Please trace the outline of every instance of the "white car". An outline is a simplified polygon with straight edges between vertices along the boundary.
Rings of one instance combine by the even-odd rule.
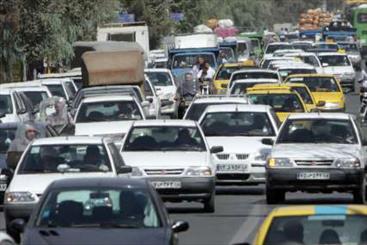
[[[234,184],[256,184],[265,182],[265,166],[266,160],[271,151],[271,147],[263,144],[261,139],[275,139],[278,132],[279,121],[271,107],[264,105],[214,105],[207,108],[203,114],[199,121],[206,138],[210,146],[215,146],[220,144],[224,148],[223,152],[215,154],[214,161],[216,165],[216,170],[217,184],[229,183]]]
[[[208,106],[212,105],[227,104],[248,104],[249,100],[244,96],[229,96],[217,95],[214,95],[210,96],[197,96],[195,97],[186,111],[184,116],[183,119],[190,120],[198,121],[200,118],[202,114]]]
[[[133,167],[132,177],[148,179],[161,195],[163,200],[172,201],[198,201],[203,203],[205,211],[210,212],[214,212],[215,206],[215,167],[211,158],[211,153],[217,153],[221,151],[222,147],[212,147],[210,150],[200,127],[196,122],[184,120],[147,120],[134,122],[132,126],[124,140],[121,150],[121,155],[126,163]]]
[[[302,53],[295,53],[287,54],[283,57],[292,57],[300,60],[307,64],[314,66],[317,72],[317,73],[321,74],[325,72],[324,71],[321,63],[319,59],[316,54],[312,53],[304,52]]]
[[[264,69],[242,69],[232,73],[230,79],[228,86],[229,87],[231,87],[234,81],[244,79],[272,79],[276,80],[281,81],[281,77],[277,71],[270,70]]]
[[[340,85],[344,88],[354,89],[354,83],[356,74],[355,73],[352,63],[349,58],[347,54],[335,53],[331,53],[325,52],[327,53],[319,53],[318,56],[324,68],[324,72],[328,74],[332,74],[336,76],[339,80],[340,81]]]
[[[128,131],[133,121],[146,119],[142,108],[135,97],[127,95],[105,95],[107,96],[87,97],[81,102],[74,118],[75,128],[75,135],[84,136],[112,136],[116,141],[117,144]]]
[[[275,83],[279,83],[279,80],[271,79],[244,79],[242,80],[235,80],[231,87],[228,89],[227,94],[230,95],[241,95],[246,94],[246,91],[247,89],[252,87],[257,84],[264,84]]]
[[[79,137],[58,137],[39,139],[32,142],[27,148],[20,159],[12,180],[8,188],[5,193],[4,204],[4,214],[8,232],[9,230],[9,223],[16,218],[28,219],[34,207],[40,199],[47,186],[52,182],[59,179],[72,178],[106,177],[127,176],[131,172],[131,168],[125,165],[116,147],[111,140],[98,137]]]
[[[339,47],[340,47],[345,50],[349,58],[354,66],[359,65],[360,65],[362,59],[360,49],[359,51],[358,44],[355,42],[338,42]]]
[[[291,62],[295,61],[295,58],[291,57],[277,57],[271,56],[273,57],[269,57],[265,59],[265,57],[260,63],[260,67],[263,69],[267,69],[269,68],[269,64],[274,61],[274,62],[277,61],[286,61]]]
[[[28,102],[20,95],[20,93],[10,88],[0,87],[0,123],[24,122],[32,119],[32,114],[33,112],[27,105]]]
[[[300,49],[295,49],[291,48],[293,49],[284,49],[276,50],[273,54],[274,57],[282,57],[286,55],[287,54],[297,53],[301,53],[304,51]]]
[[[174,78],[170,70],[166,69],[145,69],[145,73],[149,78],[150,81],[153,85],[157,94],[160,99],[161,103],[161,114],[165,115],[169,115],[173,118],[177,118],[178,114],[178,108],[180,103],[179,98],[178,88],[175,83]]]
[[[272,42],[274,43],[269,43],[267,47],[265,48],[264,57],[262,58],[267,59],[268,57],[272,57],[274,52],[278,50],[287,49],[291,49],[293,48],[292,45],[287,42]]]
[[[294,64],[280,65],[281,66],[277,67],[277,71],[280,75],[282,79],[282,81],[286,80],[287,77],[291,75],[302,74],[316,74],[317,72],[314,66],[309,65],[305,63],[292,63]]]
[[[290,115],[282,125],[275,143],[269,139],[264,139],[262,143],[273,145],[271,154],[268,158],[266,168],[266,199],[269,204],[282,203],[285,199],[285,193],[297,191],[330,193],[334,191],[352,193],[356,203],[365,203],[366,187],[365,173],[366,159],[366,142],[363,140],[354,118],[352,115],[341,113],[302,113]]]

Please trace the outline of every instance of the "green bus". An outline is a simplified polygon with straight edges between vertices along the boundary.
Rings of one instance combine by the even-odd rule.
[[[353,27],[357,29],[357,37],[360,42],[361,48],[361,52],[363,56],[367,56],[367,4],[364,4],[359,6],[352,9],[352,21]]]

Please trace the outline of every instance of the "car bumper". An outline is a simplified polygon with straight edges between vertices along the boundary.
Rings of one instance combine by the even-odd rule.
[[[29,218],[34,208],[37,204],[36,203],[33,203],[29,204],[5,204],[4,207],[4,213],[5,219],[7,224],[11,221],[18,218],[21,218],[27,221]]]
[[[265,183],[265,162],[255,162],[243,164],[247,166],[247,167],[245,171],[219,171],[217,167],[216,178],[216,184],[219,185],[246,185]],[[222,164],[224,163],[219,163]]]
[[[363,181],[364,175],[364,171],[361,169],[354,170],[350,169],[331,169],[309,168],[299,168],[295,169],[267,169],[266,173],[266,177],[267,185],[272,189],[278,189],[290,191],[335,191],[348,191],[358,189],[360,188]],[[301,180],[297,177],[299,173],[304,173],[306,172],[329,173],[329,179],[321,180]]]
[[[215,177],[148,177],[145,178],[151,182],[164,182],[169,181],[178,182],[182,183],[180,188],[155,188],[160,195],[163,200],[168,201],[180,201],[184,200],[191,201],[198,201],[205,200],[209,199],[215,190]]]

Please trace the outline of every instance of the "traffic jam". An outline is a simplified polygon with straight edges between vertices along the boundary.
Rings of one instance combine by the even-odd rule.
[[[206,25],[196,26],[192,33],[169,36],[165,39],[160,50],[147,50],[141,42],[111,41],[114,34],[129,28],[135,29],[137,37],[141,30],[147,31],[147,25],[111,26],[98,29],[97,41],[73,43],[75,66],[66,72],[38,74],[37,80],[0,84],[0,197],[3,207],[4,230],[0,234],[0,244],[166,244],[204,244],[198,241],[203,226],[220,236],[221,217],[204,226],[196,219],[213,217],[223,211],[223,202],[230,201],[231,196],[218,194],[218,188],[260,188],[259,202],[267,211],[252,229],[252,236],[229,244],[277,245],[282,244],[358,245],[367,244],[366,172],[367,168],[367,76],[364,58],[367,38],[358,27],[364,18],[355,18],[353,22],[347,21],[342,15],[317,9],[311,9],[300,15],[300,28],[294,31],[284,27],[277,31],[233,32],[235,25],[231,19],[217,19],[216,29]],[[325,19],[323,26],[316,29],[308,27],[307,20],[318,15]],[[357,15],[367,17],[367,4],[355,9]],[[331,201],[312,202],[315,195],[331,197]],[[237,231],[245,218],[231,229]],[[335,202],[340,193],[347,198]],[[220,241],[205,244],[224,244]],[[294,201],[298,194],[302,201]],[[179,212],[172,211],[178,205]]]

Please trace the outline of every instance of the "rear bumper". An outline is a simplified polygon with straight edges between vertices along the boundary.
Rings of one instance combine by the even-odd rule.
[[[343,192],[359,189],[363,183],[363,179],[365,175],[364,170],[360,169],[332,169],[310,168],[302,168],[292,169],[286,168],[288,169],[267,169],[266,174],[266,178],[267,186],[272,189],[277,189],[289,191],[339,191]],[[319,180],[302,180],[298,179],[298,174],[301,173],[305,173],[305,172],[309,173],[313,172],[322,173],[329,173],[329,179]]]

